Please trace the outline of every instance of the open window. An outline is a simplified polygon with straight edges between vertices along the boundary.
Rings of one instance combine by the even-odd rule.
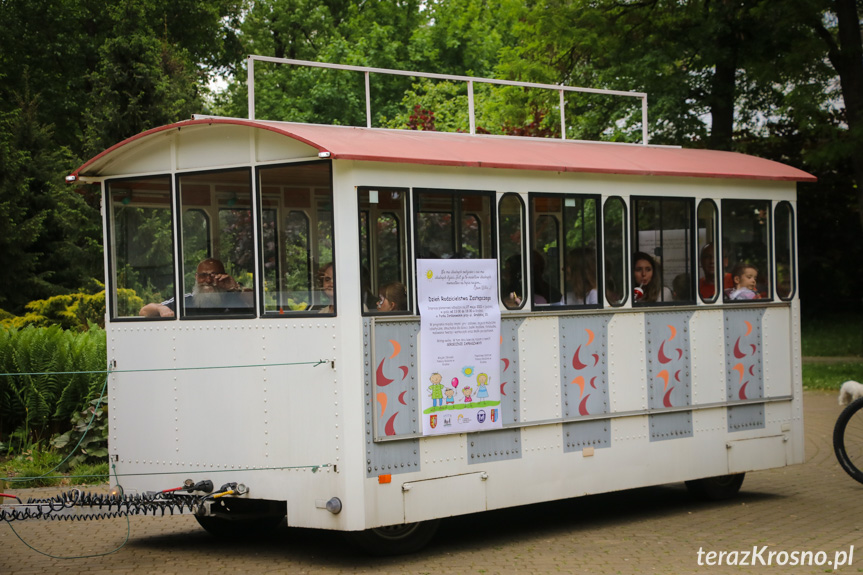
[[[181,274],[183,289],[176,299],[165,304],[175,310],[179,308],[183,317],[221,317],[226,315],[249,316],[254,314],[254,256],[252,215],[251,172],[248,168],[184,174],[177,176],[182,256]]]
[[[282,317],[301,314],[335,314],[335,274],[333,240],[333,201],[331,181],[331,166],[329,162],[313,162],[267,167],[258,169],[261,217],[261,252],[263,276],[262,298],[265,317]]]
[[[629,291],[629,273],[630,268],[626,253],[627,244],[626,235],[627,226],[625,202],[619,197],[612,197],[605,201],[604,209],[603,238],[605,268],[605,298],[611,306],[618,307],[626,302]]]
[[[407,314],[411,312],[413,302],[410,298],[408,252],[408,190],[403,188],[360,187],[358,191],[359,197],[360,259],[361,282],[359,286],[363,313]]]
[[[775,208],[776,268],[775,272],[776,282],[776,294],[782,300],[786,301],[793,298],[795,291],[795,258],[794,247],[795,243],[794,236],[794,213],[790,202],[780,202]]]
[[[698,292],[701,299],[704,303],[712,303],[717,301],[719,294],[725,289],[729,287],[728,283],[729,277],[718,282],[716,278],[725,278],[725,271],[720,272],[720,259],[721,251],[718,247],[718,234],[719,230],[718,211],[715,203],[710,199],[700,201],[698,206],[697,217],[698,245]]]
[[[520,309],[526,304],[526,274],[523,273],[525,260],[524,255],[523,232],[525,217],[524,203],[518,194],[508,193],[503,195],[498,205],[499,245],[500,252],[499,265],[500,296],[504,306],[508,309]]]
[[[107,201],[109,213],[109,261],[111,272],[109,290],[109,312],[112,319],[137,317],[145,304],[152,302],[159,303],[173,299],[175,294],[174,257],[174,239],[172,225],[171,181],[170,176],[153,177],[108,181],[107,186]]]
[[[724,301],[731,302],[771,299],[770,230],[771,205],[767,200],[722,200],[722,228],[723,262],[728,262],[725,271],[730,274],[730,287],[725,290]]]
[[[597,241],[598,235],[597,208],[599,199],[594,196],[570,195],[530,194],[531,216],[533,224],[531,238],[531,273],[532,301],[535,308],[550,305],[579,306],[599,306],[598,287],[602,283],[599,263],[601,255]]]
[[[635,295],[634,305],[682,303],[694,303],[693,258],[693,238],[694,200],[686,198],[663,198],[633,198],[633,221],[632,278]]]
[[[495,254],[493,239],[492,194],[487,192],[459,190],[415,189],[416,231],[416,253],[418,258],[445,259],[471,259],[492,258]]]

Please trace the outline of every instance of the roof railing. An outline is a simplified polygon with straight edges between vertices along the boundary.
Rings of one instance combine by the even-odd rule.
[[[428,73],[349,65],[345,65],[253,55],[249,55],[247,64],[248,80],[248,116],[250,120],[255,120],[254,61],[321,68],[346,71],[363,72],[365,80],[365,94],[367,127],[372,128],[370,88],[370,73],[434,79],[467,83],[470,130],[470,135],[476,135],[476,129],[473,86],[476,83],[554,90],[559,93],[560,105],[561,139],[566,139],[565,106],[565,92],[577,92],[636,98],[641,99],[642,117],[642,144],[648,145],[648,109],[646,93],[576,87],[561,85],[523,82],[444,74]]]

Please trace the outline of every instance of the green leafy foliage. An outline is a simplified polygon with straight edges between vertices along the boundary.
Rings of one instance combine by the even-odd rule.
[[[51,439],[51,445],[61,453],[68,457],[61,470],[72,469],[84,464],[91,465],[96,465],[104,462],[108,455],[108,438],[109,430],[107,401],[101,398],[93,400],[85,410],[74,413],[71,419],[72,429]]]
[[[56,325],[64,329],[86,331],[93,325],[104,327],[105,309],[105,291],[92,294],[80,293],[56,296],[43,300],[30,301],[26,306],[27,312],[24,316],[15,316],[0,309],[0,326],[11,328],[22,328],[30,326],[39,327],[47,327]],[[130,309],[139,310],[144,302],[143,298],[139,297],[133,289],[118,289],[118,299],[124,302]]]
[[[105,380],[106,357],[106,338],[103,330],[95,326],[85,332],[65,331],[56,325],[45,328],[32,327],[0,329],[0,372],[6,375],[0,376],[0,435],[22,427],[36,439],[49,436],[52,425],[68,421],[73,414],[84,409],[88,402],[99,395]]]

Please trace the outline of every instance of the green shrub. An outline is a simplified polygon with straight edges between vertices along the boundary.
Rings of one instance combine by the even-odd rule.
[[[107,400],[94,399],[88,408],[80,412],[76,412],[72,417],[72,429],[52,439],[50,444],[62,454],[72,454],[64,464],[63,469],[75,468],[82,465],[92,465],[106,461],[108,454],[108,409]]]
[[[98,396],[106,379],[105,371],[107,362],[106,339],[104,330],[94,326],[89,331],[64,331],[57,324],[50,327],[0,328],[0,373],[7,374],[0,376],[0,441],[9,432],[21,428],[29,431],[34,441],[48,435],[51,424],[61,423],[64,427],[74,414],[86,408],[89,402]]]

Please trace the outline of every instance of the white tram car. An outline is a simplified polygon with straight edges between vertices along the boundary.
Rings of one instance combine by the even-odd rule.
[[[802,463],[804,456],[801,360],[795,245],[796,182],[814,178],[787,165],[734,153],[650,146],[316,125],[214,117],[198,117],[138,134],[88,161],[67,179],[102,185],[105,240],[111,455],[127,492],[166,489],[186,478],[247,486],[200,510],[199,521],[212,532],[274,524],[286,516],[290,526],[346,531],[381,552],[411,551],[428,542],[440,517],[679,481],[708,498],[733,495],[746,472]],[[416,296],[418,258],[478,258],[498,260],[501,319],[501,430],[426,437],[421,426],[420,325]],[[219,259],[235,285],[218,303],[194,296],[198,262]],[[740,261],[757,269],[756,299],[729,300],[731,269]],[[655,292],[635,301],[632,264],[646,253],[654,269]],[[382,287],[395,282],[405,291],[401,310],[378,311]],[[144,318],[141,307],[153,302],[167,305],[172,313]]]

